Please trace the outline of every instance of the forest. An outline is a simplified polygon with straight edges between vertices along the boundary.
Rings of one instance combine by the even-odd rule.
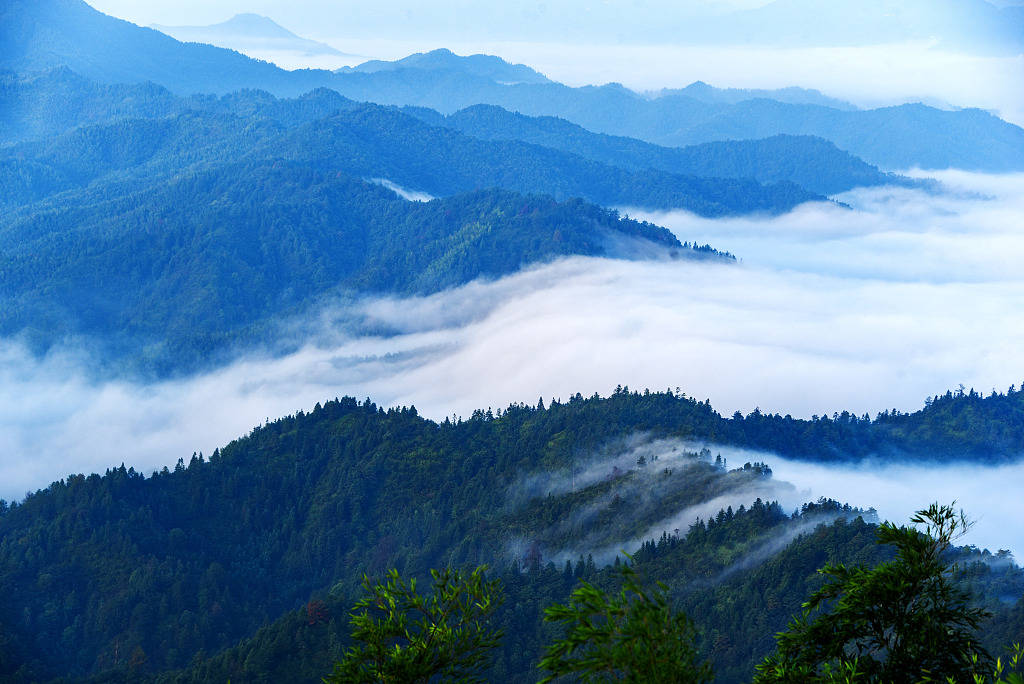
[[[113,671],[144,673],[158,681],[305,681],[326,674],[347,643],[347,608],[358,596],[361,574],[378,577],[389,568],[422,578],[431,567],[492,565],[509,597],[496,617],[509,636],[494,661],[494,679],[533,682],[536,663],[553,633],[541,620],[544,606],[565,599],[581,578],[612,587],[615,554],[628,549],[638,571],[671,587],[672,600],[701,627],[697,643],[722,681],[745,681],[821,577],[815,571],[827,562],[878,563],[888,552],[874,543],[875,514],[827,500],[791,512],[756,494],[773,482],[771,470],[760,463],[728,464],[714,454],[713,444],[753,447],[788,444],[791,456],[835,458],[838,444],[861,444],[898,453],[908,434],[923,444],[944,439],[968,456],[997,425],[1020,430],[1021,391],[983,397],[970,391],[933,399],[919,412],[853,420],[837,417],[803,421],[759,414],[724,418],[705,403],[672,392],[636,393],[620,387],[613,395],[478,411],[465,420],[427,421],[412,407],[385,410],[371,402],[342,398],[267,424],[208,456],[197,454],[150,476],[122,466],[100,475],[71,475],[15,504],[0,503],[0,589],[13,599],[0,607],[5,675],[15,681],[108,679]],[[993,616],[981,630],[986,647],[1006,645],[1023,627],[1024,574],[1005,554],[965,547],[958,552],[969,569],[964,584]],[[645,538],[668,514],[704,506],[708,514]],[[689,452],[684,444],[705,440],[713,447]],[[723,496],[749,502],[715,508]]]

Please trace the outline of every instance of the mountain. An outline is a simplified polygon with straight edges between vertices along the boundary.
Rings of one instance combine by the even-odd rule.
[[[733,104],[754,99],[769,99],[784,103],[801,105],[806,104],[823,106],[848,111],[858,110],[856,106],[848,102],[827,96],[817,90],[795,87],[776,89],[757,89],[717,88],[701,81],[697,81],[681,89],[664,89],[647,94],[653,98],[680,96],[690,98],[711,104]]]
[[[656,169],[674,174],[725,178],[750,178],[762,183],[792,182],[813,192],[830,195],[857,187],[909,183],[908,179],[885,173],[837,147],[829,141],[813,136],[776,135],[766,139],[715,142],[681,148],[662,147],[635,139],[594,133],[557,117],[530,117],[489,105],[476,105],[444,117],[431,110],[406,108],[409,113],[433,124],[453,128],[476,138],[498,140],[518,140],[568,152],[596,161],[631,170]]]
[[[275,121],[285,126],[293,126],[354,108],[360,104],[327,89],[315,89],[293,99],[280,99],[263,90],[245,89],[220,96],[199,94],[186,97],[176,96],[165,88],[150,82],[138,84],[107,84],[82,77],[64,66],[38,75],[19,76],[9,73],[0,75],[0,146],[55,138],[75,128],[93,125],[105,125],[127,120],[167,118],[193,112],[234,115],[250,119]]]
[[[717,255],[712,249],[683,245],[664,229],[623,220],[592,204],[685,208],[707,216],[784,211],[804,201],[822,198],[787,182],[764,186],[752,180],[700,178],[650,170],[629,170],[521,141],[482,140],[445,127],[432,126],[393,108],[352,102],[331,91],[319,90],[290,101],[256,91],[178,99],[156,86],[97,86],[65,71],[11,85],[70,104],[68,110],[106,121],[0,149],[1,206],[0,243],[5,251],[0,328],[4,335],[21,335],[40,352],[68,337],[84,336],[98,347],[105,362],[126,371],[165,375],[188,371],[257,342],[273,343],[275,321],[306,311],[326,297],[373,292],[409,293],[431,292],[563,256]],[[443,198],[426,204],[409,203],[365,179],[381,179]],[[21,134],[35,110],[18,106],[5,110]],[[63,112],[35,121],[37,134],[72,122]]]
[[[709,178],[752,179],[764,184],[793,183],[820,195],[829,195],[859,186],[908,183],[906,179],[887,174],[817,137],[780,135],[761,140],[716,142],[681,149],[662,147],[636,139],[594,133],[557,117],[531,117],[487,105],[476,105],[446,116],[434,110],[406,106],[400,111],[433,127],[454,129],[479,140],[518,141],[568,153],[582,159],[563,157],[557,162],[564,175],[585,160],[615,167],[619,171],[599,175],[592,186],[585,183],[565,192],[587,197],[601,203],[639,203],[643,193],[624,198],[596,192],[624,170],[639,175],[653,170],[677,176]],[[279,99],[259,91],[238,92],[224,97],[196,96],[180,99],[153,85],[111,86],[97,84],[62,68],[37,77],[19,78],[9,75],[0,92],[0,145],[59,135],[77,125],[108,123],[122,119],[170,116],[191,111],[241,115],[248,118],[269,119],[288,127],[321,119],[342,111],[351,111],[363,105],[323,88],[295,99]],[[468,177],[460,186],[442,185],[442,175],[420,174],[403,183],[440,195],[478,186]],[[726,211],[763,210],[780,211],[807,197],[794,196],[756,205],[738,196],[724,202]],[[564,187],[567,179],[560,177],[531,185],[529,191]],[[413,137],[409,151],[436,157],[436,150]],[[364,171],[372,178],[402,173],[393,166]],[[676,187],[685,188],[692,180],[675,179]],[[533,179],[512,177],[522,188]],[[752,198],[765,190],[747,185],[752,191]],[[686,206],[702,212],[691,200]],[[447,173],[449,162],[438,162]]]
[[[772,647],[772,634],[782,628],[821,578],[815,570],[827,561],[878,562],[888,553],[875,545],[871,513],[824,500],[789,512],[771,498],[796,495],[762,463],[726,464],[710,450],[689,451],[684,444],[710,438],[749,447],[790,434],[812,434],[818,421],[723,419],[709,404],[669,392],[641,394],[620,389],[608,398],[574,396],[565,402],[475,412],[468,420],[427,421],[412,408],[385,409],[344,397],[269,423],[204,458],[201,454],[148,477],[122,465],[99,475],[72,475],[12,506],[0,502],[0,585],[8,599],[0,604],[0,676],[12,683],[94,675],[98,681],[237,681],[280,673],[276,681],[308,681],[310,670],[326,672],[347,642],[345,621],[363,572],[376,576],[390,567],[421,578],[431,566],[489,564],[505,583],[508,600],[499,618],[507,637],[490,678],[495,681],[530,681],[542,645],[551,637],[539,621],[543,606],[564,598],[582,578],[610,586],[613,576],[601,567],[625,546],[646,575],[668,582],[674,600],[702,626],[701,649],[717,664],[722,682],[747,681],[753,664]],[[1024,573],[1007,557],[968,548],[956,552],[968,588],[1000,619],[984,626],[981,639],[989,645],[1021,628]],[[930,420],[949,436],[948,449],[969,448],[998,404],[1020,407],[1024,392],[983,398],[963,394],[905,417],[910,432],[920,434]],[[1021,423],[1004,414],[994,422],[1018,434]],[[887,421],[855,421],[857,433],[885,426]],[[829,450],[840,444],[821,432],[814,449]],[[325,610],[308,610],[314,600],[323,600]]]
[[[354,103],[330,91],[319,90],[294,100],[278,100],[266,94],[251,91],[221,98],[203,97],[176,100],[156,91],[152,107],[141,104],[153,87],[132,91],[135,107],[126,107],[118,100],[105,107],[103,97],[124,95],[126,90],[86,87],[84,96],[76,92],[81,82],[67,74],[66,87],[74,93],[67,99],[91,118],[119,120],[137,111],[151,113],[166,104],[168,116],[194,111],[243,117],[251,125],[273,120],[290,131],[263,128],[259,140],[235,152],[249,158],[287,158],[365,178],[386,178],[400,185],[436,195],[449,195],[485,187],[499,187],[519,192],[551,194],[558,199],[580,197],[607,206],[625,205],[652,208],[682,208],[707,216],[755,212],[776,213],[822,197],[784,181],[765,186],[748,179],[695,177],[649,169],[623,169],[567,152],[511,140],[481,140],[443,126],[431,126],[416,117],[388,107]],[[66,144],[57,157],[38,142],[9,150],[9,168],[31,158],[55,169],[62,164],[74,164],[75,147]],[[66,117],[32,119],[37,107],[13,106],[11,128],[17,132],[35,126],[38,131],[54,130],[67,121]],[[192,141],[174,153],[182,163],[197,163],[203,135],[224,137],[224,128],[214,126],[207,132],[195,130]],[[54,79],[44,78],[40,89],[33,80],[13,102],[34,102],[33,92],[53,98],[60,89]],[[140,139],[126,130],[137,124],[125,123],[91,135],[112,138],[122,133],[130,141]],[[102,158],[93,162],[91,180],[114,169]],[[3,198],[11,205],[32,201],[15,191]],[[198,126],[199,119],[186,117],[178,121]],[[162,165],[175,169],[169,159]]]
[[[303,38],[289,31],[267,17],[250,13],[237,14],[223,23],[206,26],[172,26],[154,25],[150,27],[181,41],[196,43],[206,43],[242,52],[285,51],[307,56],[329,55],[334,56],[352,56],[341,52],[327,44]]]
[[[519,192],[546,193],[558,199],[578,197],[606,206],[683,209],[706,216],[758,213],[772,214],[787,211],[804,202],[825,199],[786,181],[765,185],[747,179],[686,176],[648,169],[632,171],[594,161],[570,153],[513,140],[481,140],[444,127],[434,127],[394,109],[373,105],[366,105],[306,125],[268,144],[262,154],[287,157],[323,168],[342,166],[347,173],[366,178],[384,177],[404,187],[427,192],[433,195],[448,195],[478,188],[499,187]]]
[[[179,93],[210,92],[223,93],[246,88],[262,88],[298,95],[316,87],[328,72],[287,72],[271,64],[254,60],[231,50],[200,44],[185,44],[153,29],[143,28],[98,12],[81,0],[6,0],[0,7],[0,69],[22,74],[37,73],[63,66],[91,79],[106,83],[137,83],[152,81]]]
[[[6,335],[19,334],[42,351],[66,336],[88,336],[114,369],[164,375],[193,370],[255,341],[273,342],[275,326],[289,315],[305,311],[327,297],[360,292],[432,292],[483,277],[497,277],[563,255],[630,256],[632,250],[700,257],[714,252],[683,247],[667,230],[631,221],[579,200],[557,203],[548,197],[526,196],[498,190],[484,190],[425,203],[407,202],[387,189],[335,172],[316,171],[303,163],[269,160],[201,165],[167,177],[146,173],[146,183],[129,174],[70,190],[35,205],[0,225],[0,244],[4,244],[3,301],[0,329]],[[158,145],[161,138],[189,138],[189,134],[150,125],[133,130]]]
[[[819,136],[882,170],[951,167],[996,172],[1024,170],[1024,130],[979,110],[944,111],[916,104],[862,111],[848,111],[815,104],[795,104],[768,99],[752,99],[734,103],[708,102],[683,94],[668,94],[651,99],[615,84],[574,88],[552,82],[521,82],[514,76],[512,85],[475,73],[468,63],[432,53],[416,58],[419,68],[386,68],[378,64],[372,73],[352,70],[340,73],[317,70],[286,71],[217,47],[180,43],[162,34],[102,15],[80,0],[8,0],[0,17],[0,69],[23,74],[64,66],[103,83],[136,83],[152,81],[180,94],[233,92],[245,88],[259,88],[281,96],[297,96],[323,86],[351,99],[386,104],[430,107],[446,114],[477,104],[491,104],[532,116],[558,116],[597,133],[633,137],[671,148],[723,140],[767,138],[778,134]],[[448,68],[454,61],[469,71]],[[439,68],[422,68],[437,61]]]
[[[559,84],[503,86],[492,82],[471,81],[440,72],[422,76],[397,70],[370,75],[348,74],[345,81],[336,85],[338,91],[354,99],[431,108],[446,114],[478,104],[490,104],[531,116],[552,116],[565,119],[596,133],[631,137],[664,146],[681,147],[715,141],[760,139],[782,134],[821,137],[834,143],[837,147],[885,170],[952,167],[999,172],[1024,169],[1024,130],[976,108],[948,112],[916,103],[869,110],[844,111],[818,105],[796,105],[768,99],[747,100],[734,104],[707,103],[682,95],[667,95],[650,100],[616,84],[570,88]]]
[[[372,60],[353,67],[342,68],[337,73],[377,73],[385,71],[414,70],[435,72],[442,71],[482,78],[506,85],[522,83],[529,84],[539,84],[552,83],[545,76],[522,64],[511,64],[496,56],[478,54],[467,56],[459,56],[447,49],[439,49],[426,53],[417,53],[395,61]]]

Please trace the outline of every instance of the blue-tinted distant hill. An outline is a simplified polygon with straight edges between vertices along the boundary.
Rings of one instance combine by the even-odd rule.
[[[649,168],[626,169],[572,153],[515,140],[482,140],[448,128],[431,126],[397,110],[376,105],[364,106],[307,124],[282,137],[271,140],[258,154],[296,159],[323,169],[341,166],[349,173],[365,178],[384,177],[406,187],[438,195],[448,195],[477,188],[499,187],[519,192],[543,192],[559,199],[578,197],[606,206],[631,206],[645,208],[682,208],[707,217],[752,213],[777,213],[790,210],[802,202],[825,199],[786,180],[765,185],[748,178],[715,178],[667,172]]]
[[[795,104],[764,98],[731,103],[710,103],[676,93],[650,99],[617,84],[571,88],[557,83],[505,85],[454,76],[449,72],[398,71],[374,74],[348,74],[337,90],[351,98],[389,104],[423,106],[448,114],[476,104],[491,104],[532,116],[556,116],[595,132],[636,138],[664,146],[677,147],[716,141],[757,139],[781,134],[817,136],[832,141],[840,148],[888,171],[909,168],[960,168],[993,171],[1024,170],[1024,130],[979,109],[945,111],[917,103],[869,110],[849,110],[809,104]]]
[[[146,119],[170,117],[192,111],[237,115],[245,118],[270,119],[288,127],[328,116],[342,110],[354,108],[360,104],[328,89],[316,89],[291,99],[278,98],[263,90],[246,89],[219,96],[202,94],[180,97],[153,83],[129,84],[108,84],[88,79],[64,67],[35,76],[19,77],[11,73],[0,74],[0,146],[53,137],[78,127],[132,119]]]
[[[552,117],[530,117],[489,105],[476,105],[444,117],[433,110],[410,108],[406,111],[436,125],[447,126],[481,139],[519,140],[576,154],[586,158],[627,169],[657,169],[675,174],[735,178],[751,178],[763,183],[792,182],[814,192],[830,195],[856,187],[909,183],[907,179],[883,172],[821,138],[810,136],[777,135],[761,140],[712,142],[683,148],[662,147],[635,139],[594,133],[563,119]]]
[[[152,113],[159,105],[167,105],[167,117],[192,111],[241,117],[238,124],[256,132],[247,143],[233,150],[218,147],[224,136],[221,126],[203,127],[208,118],[184,117],[173,123],[188,130],[171,137],[176,146],[169,151],[161,149],[144,173],[175,172],[184,164],[242,158],[255,159],[283,158],[363,178],[386,178],[402,186],[440,196],[493,187],[519,192],[548,194],[560,200],[578,197],[605,206],[627,206],[656,209],[685,209],[705,216],[786,212],[802,202],[825,199],[786,180],[765,185],[749,178],[711,178],[641,167],[624,168],[573,153],[516,140],[484,140],[448,128],[433,126],[393,108],[352,102],[329,90],[319,90],[293,100],[279,100],[263,92],[249,91],[222,97],[175,98],[157,88],[154,106],[144,104],[154,86],[132,89],[86,86],[84,95],[77,95],[82,81],[66,73],[39,80],[47,101],[60,100],[62,77],[70,93],[67,100],[102,122],[103,100],[110,97],[108,122],[130,119],[133,111],[147,112],[146,123],[128,120],[123,125],[79,133],[103,140],[103,154],[96,155],[93,141],[65,144],[54,162],[53,152],[39,153],[40,145],[26,145],[11,152],[0,170],[8,179],[9,191],[0,204],[20,204],[18,188],[23,187],[29,200],[49,187],[62,188],[57,179],[72,169],[71,177],[92,173],[94,177],[119,169],[107,163],[124,157],[110,150],[128,147],[127,160],[140,153],[131,145],[136,144],[149,154],[150,142],[162,139],[150,129],[169,126],[167,122],[155,126]],[[118,98],[128,94],[137,106],[126,109]],[[52,119],[54,133],[68,120],[61,115]],[[33,114],[40,110],[15,106],[12,111]],[[265,125],[268,121],[281,125],[281,132]],[[14,115],[14,129],[25,128]],[[22,84],[32,93],[35,81]],[[15,100],[37,99],[31,93]],[[60,147],[60,139],[45,149]]]
[[[205,43],[243,52],[248,50],[288,52],[306,56],[320,56],[351,57],[327,44],[303,38],[286,29],[267,17],[251,13],[243,13],[221,23],[205,26],[174,26],[152,25],[154,29],[185,42]]]
[[[297,96],[319,87],[328,87],[351,99],[385,104],[425,106],[447,114],[477,104],[493,104],[529,115],[559,116],[595,132],[632,137],[672,147],[722,140],[763,138],[781,134],[818,136],[882,169],[955,167],[991,171],[1024,170],[1024,130],[979,110],[944,111],[916,104],[862,111],[849,111],[819,104],[797,104],[764,98],[732,102],[712,102],[678,93],[651,99],[615,84],[574,88],[556,83],[515,82],[509,85],[480,74],[472,59],[443,57],[443,68],[436,68],[422,55],[416,68],[376,65],[373,72],[287,71],[224,49],[180,43],[160,33],[105,16],[79,0],[8,0],[0,17],[0,69],[24,74],[64,66],[104,83],[136,83],[152,81],[183,95],[199,92],[226,93],[245,88],[259,88],[280,96]]]
[[[703,102],[717,104],[734,104],[753,99],[770,99],[791,104],[804,104],[819,105],[849,111],[859,109],[855,105],[840,99],[828,96],[815,89],[792,87],[777,89],[758,89],[718,88],[701,81],[697,81],[681,89],[664,89],[648,95],[655,97],[665,97],[680,96],[695,99]]]
[[[522,64],[511,64],[496,56],[478,54],[467,56],[459,56],[447,49],[438,49],[427,53],[417,53],[395,61],[372,60],[356,66],[339,69],[337,73],[375,73],[402,70],[445,71],[483,78],[503,84],[515,84],[519,83],[534,84],[551,83],[551,81],[538,72]]]
[[[115,368],[167,374],[190,370],[248,344],[273,341],[272,329],[283,317],[306,311],[327,296],[356,296],[370,292],[432,292],[483,277],[499,277],[529,265],[571,255],[629,258],[720,257],[714,250],[682,244],[665,229],[618,218],[613,212],[573,197],[602,197],[602,203],[680,202],[711,215],[816,197],[793,185],[763,186],[753,181],[694,178],[653,171],[631,171],[519,141],[484,141],[444,127],[434,127],[392,108],[351,102],[326,89],[283,102],[256,90],[223,97],[177,98],[154,86],[97,88],[99,95],[130,96],[143,112],[145,95],[155,89],[158,102],[170,103],[166,116],[128,119],[117,105],[107,109],[114,119],[0,149],[0,252],[0,335],[25,337],[40,352],[68,337],[88,339]],[[406,202],[387,189],[363,180],[380,177],[445,196],[429,203]],[[93,100],[85,110],[99,116],[104,110]]]

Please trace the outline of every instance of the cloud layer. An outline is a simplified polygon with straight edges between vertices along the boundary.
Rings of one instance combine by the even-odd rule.
[[[1024,337],[1024,270],[1024,176],[995,177],[950,173],[941,178],[953,191],[941,197],[904,189],[861,190],[842,197],[854,210],[818,203],[777,218],[710,221],[683,214],[654,216],[685,239],[706,241],[744,257],[738,265],[697,262],[633,262],[575,258],[542,266],[493,282],[478,282],[430,297],[369,299],[343,311],[327,310],[319,320],[286,329],[313,331],[301,351],[283,358],[250,357],[200,377],[149,385],[90,381],[89,362],[76,353],[35,360],[13,342],[0,343],[0,497],[17,498],[70,472],[99,471],[122,462],[148,472],[199,450],[207,453],[265,421],[340,395],[368,396],[385,405],[414,403],[422,414],[436,418],[516,402],[609,391],[620,383],[636,389],[678,387],[728,413],[755,409],[805,416],[843,410],[874,413],[887,408],[918,409],[925,397],[963,384],[984,391],[1024,381],[1020,342]],[[812,492],[883,510],[876,488],[818,490]],[[907,477],[907,511],[938,497]],[[358,335],[335,322],[354,318],[388,334]],[[947,498],[970,499],[958,494],[952,478]]]

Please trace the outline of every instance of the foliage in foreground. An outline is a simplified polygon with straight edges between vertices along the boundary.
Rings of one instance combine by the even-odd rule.
[[[594,585],[584,581],[572,594],[568,605],[555,604],[545,610],[545,621],[564,624],[566,635],[548,647],[538,667],[549,672],[540,682],[551,682],[562,676],[573,676],[584,682],[623,681],[630,682],[700,683],[713,681],[710,664],[701,661],[694,645],[695,628],[685,613],[671,611],[667,594],[667,587],[659,582],[653,591],[641,586],[632,567],[626,565],[621,568],[622,588],[618,594],[609,595]]]
[[[932,505],[910,519],[914,524],[926,526],[924,531],[884,522],[878,529],[878,543],[896,547],[897,558],[871,568],[829,564],[821,570],[827,582],[804,603],[804,613],[777,637],[777,650],[758,666],[755,684],[772,682],[861,681],[869,682],[975,681],[993,669],[992,657],[976,643],[975,632],[988,612],[972,606],[970,594],[954,584],[955,566],[944,560],[954,540],[970,527],[966,517],[949,506]]]
[[[449,682],[481,682],[478,673],[488,665],[488,653],[500,644],[501,632],[487,627],[488,619],[501,603],[501,587],[497,580],[485,580],[486,566],[480,566],[466,576],[457,569],[432,570],[433,592],[429,599],[418,594],[416,579],[405,581],[394,568],[389,571],[384,582],[375,584],[364,575],[365,596],[356,603],[351,622],[353,639],[362,643],[349,649],[332,674],[323,680],[329,684],[348,682],[427,682],[436,677]]]

